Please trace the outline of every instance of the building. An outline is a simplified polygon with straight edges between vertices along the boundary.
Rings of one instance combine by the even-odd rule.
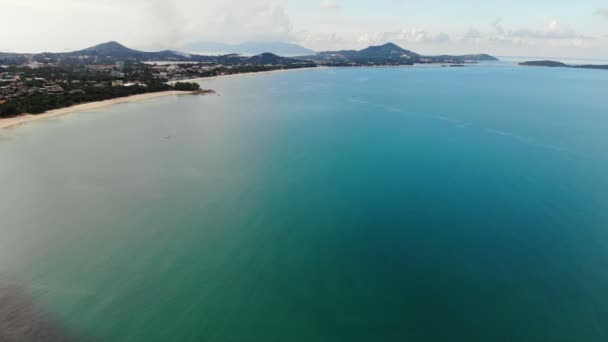
[[[123,86],[126,87],[139,86],[143,87],[147,87],[148,86],[144,83],[138,82],[140,81],[134,81],[136,82],[132,82],[124,83]]]
[[[125,73],[119,71],[113,70],[110,72],[110,74],[112,77],[124,77],[125,75]]]
[[[48,84],[43,87],[43,91],[49,94],[54,95],[62,94],[64,93],[64,89],[58,84]]]

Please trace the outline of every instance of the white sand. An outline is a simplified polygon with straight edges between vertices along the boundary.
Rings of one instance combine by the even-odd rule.
[[[102,101],[81,104],[63,108],[48,111],[42,114],[34,115],[26,114],[10,118],[4,118],[0,119],[0,129],[3,129],[21,125],[30,122],[43,119],[55,117],[79,111],[84,111],[102,108],[116,104],[137,101],[141,101],[166,96],[190,94],[192,93],[188,91],[163,91],[165,92],[160,92],[141,94]]]
[[[25,114],[11,118],[0,118],[0,129],[3,129],[18,126],[30,122],[42,119],[55,117],[76,112],[97,109],[116,104],[150,99],[164,96],[190,94],[193,92],[187,91],[163,91],[165,92],[148,93],[96,102],[87,103],[59,109],[51,110],[41,114],[35,115]],[[302,71],[306,70],[323,68],[325,67],[318,67],[316,68],[282,69],[262,72],[243,73],[210,77],[187,79],[169,82],[169,84],[173,84],[177,82],[184,82],[205,81],[228,77],[232,77],[255,76],[276,73],[285,72]]]

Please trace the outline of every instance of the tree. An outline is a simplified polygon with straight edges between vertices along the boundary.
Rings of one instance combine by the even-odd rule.
[[[185,91],[195,91],[200,89],[200,85],[198,83],[192,82],[176,82],[173,86],[174,90]]]
[[[0,105],[0,117],[12,117],[18,115],[19,113],[17,106],[11,103],[7,103]]]

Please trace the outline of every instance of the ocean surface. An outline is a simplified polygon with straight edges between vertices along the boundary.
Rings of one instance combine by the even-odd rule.
[[[219,96],[178,96],[131,103],[40,121],[0,133],[0,285],[18,289],[66,331],[84,341],[287,341],[294,342],[329,341],[606,342],[608,333],[608,71],[517,67],[506,62],[461,68],[434,67],[319,69],[201,81],[203,87],[218,90]]]

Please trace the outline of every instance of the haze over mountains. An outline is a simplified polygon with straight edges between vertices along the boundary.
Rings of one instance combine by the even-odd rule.
[[[200,41],[184,45],[181,49],[188,52],[195,53],[207,54],[211,53],[216,54],[226,54],[235,53],[247,55],[253,55],[265,53],[271,53],[283,56],[296,56],[311,55],[316,53],[315,51],[304,47],[297,44],[281,42],[247,42],[239,44],[228,44],[224,43]]]
[[[147,52],[131,49],[117,42],[112,41],[81,50],[71,52],[30,54],[8,53],[0,53],[0,64],[7,65],[19,65],[36,62],[41,63],[99,64],[112,63],[119,61],[131,61],[138,62],[163,61],[209,63],[218,63],[230,65],[247,63],[254,64],[299,64],[314,63],[339,66],[348,65],[408,65],[420,63],[466,63],[484,61],[496,61],[496,58],[486,54],[454,56],[449,55],[433,56],[424,56],[391,43],[378,46],[372,46],[362,50],[326,51],[292,58],[280,57],[276,53],[266,52],[250,57],[232,53],[218,56],[202,55],[169,50],[154,52]],[[306,51],[312,51],[289,44],[281,43],[272,46],[277,47],[292,48],[291,52]]]
[[[156,52],[148,52],[131,49],[117,42],[112,41],[81,50],[71,52],[59,53],[23,54],[13,53],[0,53],[0,64],[11,65],[19,65],[29,63],[57,63],[80,64],[111,64],[120,61],[145,62],[158,61],[181,62],[210,63],[215,63],[228,65],[243,64],[247,63],[252,64],[258,64],[262,61],[266,64],[270,65],[279,64],[311,64],[311,61],[302,61],[297,59],[282,57],[269,53],[249,57],[233,53],[219,56],[211,56],[192,54],[177,51],[167,50]]]

